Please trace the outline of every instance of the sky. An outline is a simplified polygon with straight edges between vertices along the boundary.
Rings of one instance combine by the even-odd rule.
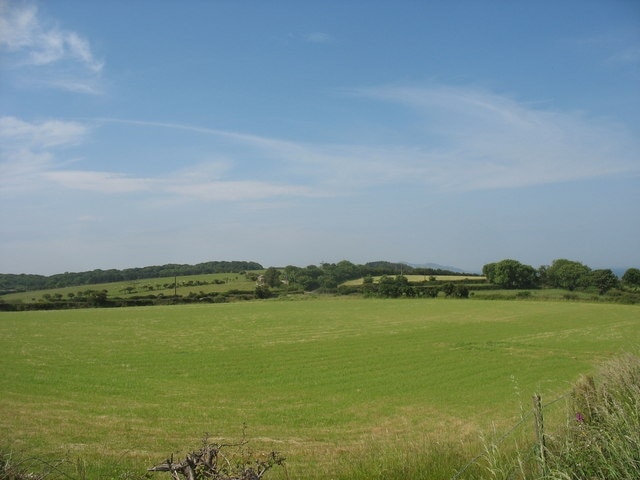
[[[357,263],[381,260],[440,264],[477,272],[487,263],[511,257],[536,268],[560,257],[580,261],[593,268],[640,267],[640,2],[619,0],[507,1],[296,1],[112,0],[107,2],[71,0],[27,1],[0,0],[0,272],[41,274],[217,260],[249,260],[266,266],[307,265],[348,260]]]

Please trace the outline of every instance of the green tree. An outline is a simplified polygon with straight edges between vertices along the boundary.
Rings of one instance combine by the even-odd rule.
[[[597,288],[600,295],[604,294],[611,289],[619,286],[619,281],[616,275],[609,269],[597,269],[599,270],[594,270],[588,274],[585,278],[589,285]]]
[[[356,265],[346,260],[342,260],[336,264],[333,270],[333,274],[339,282],[361,277],[361,269]]]
[[[510,259],[506,259],[499,262],[487,264],[483,267],[483,272],[489,282],[507,289],[522,288],[530,288],[535,286],[537,282],[537,271],[531,266],[523,264],[516,260]]]
[[[274,288],[280,286],[281,282],[280,279],[280,271],[274,267],[269,267],[264,274],[264,281],[267,286]]]
[[[281,274],[283,278],[290,287],[295,286],[298,282],[298,278],[303,270],[299,267],[291,265],[287,265],[284,269]]]
[[[482,271],[483,274],[490,283],[493,283],[495,268],[497,264],[498,263],[492,262],[494,263],[489,263],[484,265]]]
[[[636,268],[630,268],[626,270],[621,279],[624,285],[628,287],[636,288],[640,287],[640,269]]]
[[[330,274],[325,274],[327,275],[322,275],[319,279],[321,288],[326,292],[332,291],[338,288],[338,282],[335,276]]]
[[[391,276],[383,275],[378,282],[378,294],[380,297],[391,298],[395,298],[400,296],[399,286],[395,279]]]
[[[547,281],[550,286],[568,289],[571,291],[587,281],[586,277],[591,271],[589,267],[579,262],[565,259],[556,259],[546,270]]]
[[[363,278],[363,295],[368,296],[369,296],[373,295],[376,290],[376,286],[374,284],[374,280],[372,276],[368,275]]]

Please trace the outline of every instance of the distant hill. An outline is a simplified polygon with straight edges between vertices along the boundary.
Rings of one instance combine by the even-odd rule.
[[[407,262],[398,262],[377,261],[365,263],[365,267],[369,269],[371,274],[393,274],[397,275],[402,273],[407,274],[415,273],[420,274],[447,275],[451,274],[472,273],[456,267],[446,266],[433,263],[421,264],[411,264]]]
[[[408,265],[414,268],[424,269],[443,270],[458,273],[472,273],[460,268],[452,266],[447,266],[434,263],[414,264],[404,262]]]
[[[73,273],[67,272],[49,276],[26,274],[0,274],[0,293],[4,293],[16,291],[25,291],[115,282],[174,276],[222,273],[237,273],[250,270],[263,270],[262,265],[256,262],[244,261],[212,261],[193,265],[185,264],[168,264],[157,266],[150,266],[138,268],[129,268],[122,270],[113,269],[105,270],[98,269],[90,271]]]

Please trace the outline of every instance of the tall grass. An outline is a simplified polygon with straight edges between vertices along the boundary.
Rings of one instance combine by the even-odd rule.
[[[548,478],[567,480],[571,479],[634,480],[640,478],[640,358],[629,354],[604,364],[596,377],[582,376],[573,389],[566,430],[563,434],[549,445]]]
[[[567,396],[564,422],[560,424],[551,422],[545,427],[545,446],[541,449],[530,432],[518,432],[504,446],[493,440],[484,440],[485,452],[477,462],[480,469],[459,478],[468,479],[515,480],[637,480],[640,476],[640,358],[629,353],[603,364],[595,375],[584,375],[579,378]]]

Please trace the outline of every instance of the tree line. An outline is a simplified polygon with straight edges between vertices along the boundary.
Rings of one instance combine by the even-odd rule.
[[[298,289],[306,291],[317,291],[334,292],[340,284],[346,281],[367,277],[391,275],[395,277],[406,274],[417,275],[461,275],[458,273],[442,269],[412,267],[403,263],[396,263],[381,261],[371,262],[364,264],[355,264],[346,260],[335,263],[323,263],[319,266],[311,265],[304,267],[289,265],[281,269],[273,267],[268,268],[262,276],[262,282],[265,286],[274,288],[286,285],[289,290]]]
[[[484,264],[483,269],[483,274],[489,282],[506,289],[524,289],[545,287],[552,288],[560,288],[572,291],[580,288],[589,289],[596,289],[600,296],[615,288],[619,288],[623,286],[635,289],[640,287],[640,268],[628,268],[620,279],[615,275],[611,269],[592,269],[588,266],[580,262],[566,259],[555,259],[551,265],[543,265],[537,269],[513,259],[505,259],[498,262]]]

